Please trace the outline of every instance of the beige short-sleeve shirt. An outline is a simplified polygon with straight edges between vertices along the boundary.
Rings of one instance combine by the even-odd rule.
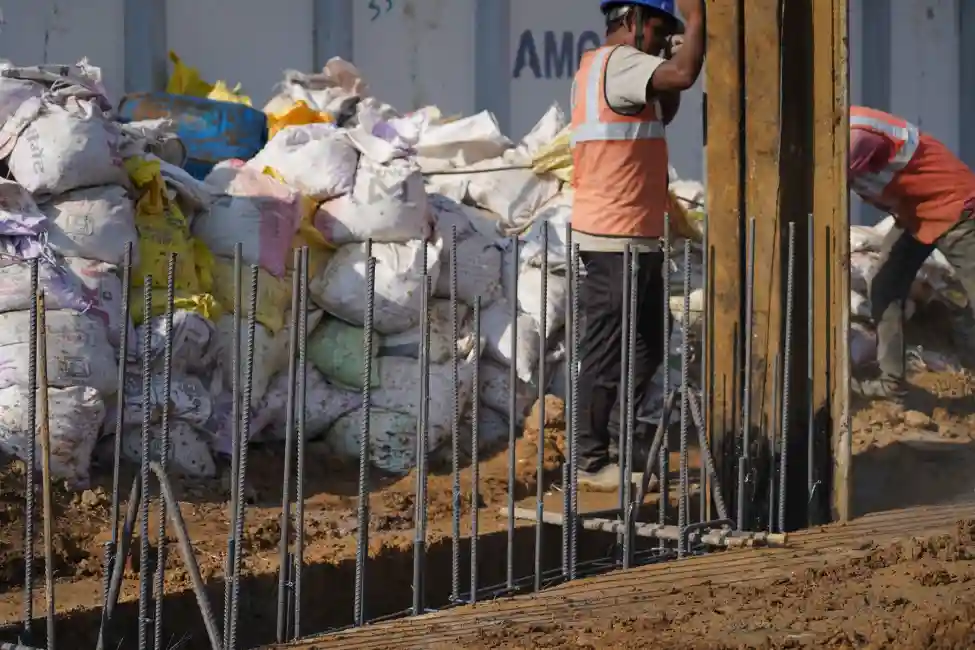
[[[628,114],[639,112],[646,104],[647,92],[652,76],[665,59],[644,53],[630,46],[624,45],[616,48],[609,57],[606,73],[606,95],[609,105],[618,112]]]

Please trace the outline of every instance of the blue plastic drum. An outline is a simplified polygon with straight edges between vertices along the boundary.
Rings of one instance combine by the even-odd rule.
[[[249,106],[189,96],[160,93],[136,93],[124,96],[119,106],[119,117],[124,122],[166,118],[172,119],[176,125],[178,136],[186,147],[188,158],[185,167],[186,171],[198,179],[203,179],[216,164],[225,160],[237,158],[247,160],[257,154],[267,142],[267,119],[264,113]]]

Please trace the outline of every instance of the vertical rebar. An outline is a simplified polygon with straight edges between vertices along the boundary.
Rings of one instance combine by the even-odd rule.
[[[781,442],[779,476],[780,483],[779,492],[778,526],[779,532],[785,532],[786,522],[787,470],[787,455],[790,421],[791,396],[792,346],[794,311],[796,236],[795,222],[790,222],[788,232],[788,249],[786,303],[786,317],[783,366],[781,433]]]
[[[640,255],[630,248],[628,266],[625,270],[628,280],[624,285],[627,291],[624,298],[628,303],[626,311],[628,317],[624,321],[626,328],[625,344],[626,356],[626,381],[621,386],[621,400],[625,405],[625,447],[623,453],[625,467],[623,488],[624,492],[624,516],[625,528],[623,550],[623,568],[630,568],[634,560],[635,520],[637,505],[634,501],[633,484],[634,464],[634,441],[636,426],[636,380],[635,375],[638,308],[638,294]]]
[[[241,409],[242,413],[240,436],[238,447],[239,465],[237,472],[237,498],[235,526],[235,548],[231,602],[230,649],[237,649],[237,631],[239,616],[240,580],[242,565],[242,547],[246,502],[246,474],[248,457],[251,421],[251,404],[253,393],[253,380],[259,274],[260,266],[252,265],[250,269],[250,288],[248,318],[248,331],[245,374]]]
[[[775,532],[775,516],[776,490],[777,484],[776,477],[778,457],[776,453],[781,422],[780,419],[781,373],[780,355],[777,351],[773,359],[772,378],[771,415],[770,419],[766,414],[762,414],[763,424],[768,424],[768,430],[761,438],[767,441],[769,450],[769,468],[767,504],[768,508],[767,519],[767,530],[771,533]]]
[[[298,248],[293,250],[291,306],[289,328],[289,346],[285,425],[285,447],[282,477],[282,500],[279,526],[280,532],[276,632],[277,643],[286,643],[288,631],[287,618],[289,609],[288,604],[290,599],[289,578],[292,564],[289,560],[291,513],[291,493],[292,461],[295,445],[295,421],[298,341],[298,323],[300,307],[300,276],[301,254]]]
[[[731,407],[730,411],[732,415],[735,429],[734,447],[735,455],[738,458],[736,484],[743,480],[742,445],[740,418],[740,389],[743,372],[741,366],[742,349],[741,342],[741,329],[738,322],[732,325],[733,333],[732,343],[733,347],[733,369],[730,382]],[[736,529],[741,531],[743,519],[739,517],[736,521]],[[727,390],[727,378],[722,376],[722,389]],[[742,514],[736,509],[736,517]],[[712,339],[712,352],[714,348],[714,343]],[[736,485],[736,492],[740,486]]]
[[[671,219],[669,213],[664,214],[664,236],[662,242],[663,259],[661,268],[663,288],[662,295],[663,307],[662,318],[663,316],[662,388],[663,402],[665,406],[668,402],[670,393],[670,349],[671,345],[670,308],[670,289],[671,257],[670,253],[671,229]],[[669,435],[665,429],[662,439],[659,454],[659,467],[660,473],[659,480],[660,492],[658,505],[660,525],[666,525],[667,514],[669,503]],[[660,549],[665,548],[665,543],[661,540],[659,544]]]
[[[292,590],[294,582],[295,562],[294,554],[289,551],[285,559],[287,570],[286,582],[288,587],[289,597],[285,605],[285,624],[286,634],[290,634],[293,629],[293,625],[294,603]]]
[[[807,523],[810,527],[815,523],[813,513],[812,501],[815,484],[815,395],[814,391],[815,383],[814,373],[815,369],[815,264],[814,258],[815,244],[815,221],[811,212],[808,216],[807,249],[807,382],[806,388],[807,416]]]
[[[117,393],[119,406],[116,410],[115,437],[113,444],[113,463],[111,509],[112,532],[110,540],[107,544],[104,576],[107,599],[115,557],[118,547],[120,504],[120,475],[122,443],[125,420],[124,398],[126,394],[127,360],[130,313],[130,293],[133,243],[128,241],[125,248],[122,273],[121,314],[119,337],[119,361],[117,379]]]
[[[37,329],[37,338],[30,343],[37,348],[38,376],[38,408],[39,434],[42,457],[42,483],[46,610],[47,650],[56,650],[55,619],[55,601],[53,520],[54,516],[52,490],[50,426],[46,314],[46,303],[44,290],[40,289],[36,295]]]
[[[173,317],[175,293],[176,252],[168,255],[166,301],[164,318],[165,326],[163,379],[163,406],[162,404],[159,461],[160,467],[165,474],[170,453],[172,372],[173,338]],[[156,650],[163,648],[163,622],[166,552],[167,503],[160,497],[157,548],[157,561],[155,581],[155,600],[154,637]],[[124,407],[124,399],[120,394],[119,411]]]
[[[303,246],[301,250],[300,285],[300,309],[298,343],[298,369],[299,375],[296,434],[298,444],[296,478],[296,528],[294,561],[293,616],[293,641],[302,637],[301,624],[302,582],[304,563],[304,535],[305,529],[304,506],[304,479],[306,444],[305,430],[307,399],[307,345],[309,262],[309,247]]]
[[[23,629],[26,643],[31,643],[33,614],[33,591],[34,581],[33,572],[35,536],[34,532],[35,510],[35,484],[37,416],[37,372],[38,314],[37,303],[39,292],[39,260],[34,258],[30,260],[30,285],[29,330],[30,342],[28,349],[28,440],[26,452],[25,481],[25,498],[24,581],[24,608]]]
[[[473,362],[471,416],[471,528],[470,551],[470,600],[472,604],[477,602],[478,594],[478,550],[479,528],[479,510],[480,500],[479,485],[480,475],[479,471],[480,417],[480,354],[476,354]],[[473,303],[473,332],[475,345],[480,345],[481,337],[481,296],[475,296]]]
[[[570,350],[570,380],[567,388],[570,396],[570,472],[571,517],[570,515],[570,557],[569,578],[574,580],[577,576],[578,556],[578,517],[579,513],[578,492],[578,449],[579,399],[578,386],[580,370],[580,346],[581,342],[579,314],[580,286],[580,253],[578,244],[574,243],[570,249],[570,282],[572,289],[570,296],[571,302],[572,340]]]
[[[452,390],[451,450],[452,483],[451,576],[451,602],[456,603],[461,601],[460,586],[460,546],[461,524],[460,443],[460,364],[458,347],[459,331],[457,250],[458,242],[456,225],[452,225],[449,255],[450,279],[451,356]]]
[[[425,592],[424,575],[426,560],[427,516],[427,491],[429,412],[430,334],[430,305],[432,288],[429,273],[428,249],[424,246],[422,255],[421,319],[419,361],[420,369],[419,404],[417,440],[417,474],[413,580],[413,593],[412,614],[417,616],[425,612]]]
[[[363,339],[362,399],[359,448],[358,507],[355,587],[354,598],[354,625],[359,626],[365,625],[364,602],[365,575],[368,552],[370,510],[368,487],[369,483],[369,447],[371,412],[374,333],[375,280],[376,262],[372,254],[373,246],[370,239],[366,244],[366,304],[364,316]]]
[[[633,250],[627,243],[622,255],[622,273],[621,282],[622,290],[620,332],[620,377],[617,393],[617,400],[619,404],[617,446],[619,481],[617,494],[619,515],[624,524],[628,521],[627,510],[627,490],[625,486],[630,482],[629,468],[627,464],[629,460],[626,456],[627,444],[628,406],[627,401],[631,376],[629,369],[630,301],[632,279],[631,274]],[[619,532],[616,537],[615,560],[618,565],[629,568],[625,557],[626,545],[626,532]]]
[[[242,244],[237,242],[234,251],[234,290],[232,364],[232,438],[230,494],[228,546],[224,575],[224,627],[223,634],[224,650],[230,650],[231,603],[232,599],[233,571],[236,553],[236,537],[237,481],[240,451],[241,392],[240,379],[241,369],[240,360],[241,342],[242,276]]]
[[[111,540],[103,543],[103,554],[102,561],[103,565],[102,588],[102,601],[103,611],[107,601],[111,585],[112,566],[114,559],[114,546]]]
[[[754,310],[754,298],[756,239],[756,219],[752,216],[749,221],[746,267],[746,310],[744,366],[742,375],[742,450],[738,470],[738,529],[746,529],[748,513],[746,506],[746,496],[745,492],[746,476],[750,469],[751,425],[751,375],[753,364]]]
[[[536,593],[541,591],[544,567],[543,549],[544,537],[544,501],[545,489],[544,472],[545,426],[546,411],[545,407],[546,381],[546,363],[548,315],[548,273],[549,223],[543,220],[541,227],[542,250],[541,267],[539,329],[539,360],[537,373],[538,395],[538,431],[536,481],[536,501],[534,589]]]
[[[573,415],[571,390],[572,372],[572,356],[571,349],[573,337],[573,327],[571,307],[575,289],[571,275],[571,254],[573,243],[571,224],[566,224],[564,239],[566,257],[567,297],[564,307],[564,342],[566,358],[565,371],[565,381],[566,391],[564,409],[566,415],[565,456],[562,463],[561,483],[562,487],[562,506],[563,524],[561,529],[562,535],[562,571],[563,579],[569,579],[571,555],[570,544],[570,533],[573,522],[571,511],[572,493],[571,478],[571,461],[574,442],[570,435]]]
[[[678,545],[678,557],[683,558],[687,551],[685,533],[688,523],[689,479],[688,456],[689,394],[689,371],[690,357],[688,348],[690,343],[689,337],[690,323],[690,295],[691,289],[690,274],[691,252],[689,240],[685,240],[683,260],[683,305],[681,319],[681,324],[683,335],[681,349],[681,372],[680,389],[681,393],[680,412],[679,468],[680,476],[678,511],[678,526],[680,530]]]
[[[509,593],[515,590],[514,564],[515,560],[515,491],[516,483],[516,446],[518,419],[518,390],[519,380],[517,364],[518,355],[519,281],[519,266],[520,244],[517,235],[512,235],[509,240],[509,245],[513,251],[511,267],[511,283],[510,311],[511,315],[510,334],[509,399],[508,408],[509,431],[508,440],[508,476],[507,513],[506,584]]]
[[[823,317],[826,323],[834,323],[831,316],[833,295],[834,290],[832,265],[836,251],[835,246],[835,235],[832,228],[827,224],[823,249],[825,272],[823,278],[824,294],[822,302]],[[837,333],[833,327],[827,325],[822,349],[825,357],[825,369],[824,386],[826,390],[823,407],[826,413],[832,413],[832,380],[834,369],[833,359],[831,354],[836,336],[848,336],[847,332]],[[823,515],[828,516],[828,512],[819,513],[819,509],[829,505],[814,502],[819,501],[824,497],[816,495],[816,490],[820,489],[822,483],[825,477],[820,474],[820,467],[815,467],[816,478],[813,488],[813,495],[816,499],[810,501],[810,506],[816,509],[818,518]],[[825,444],[829,444],[828,437]]]
[[[151,595],[151,589],[149,569],[150,553],[149,543],[150,461],[151,431],[151,363],[152,329],[150,322],[152,311],[152,276],[146,275],[144,279],[143,332],[142,387],[142,416],[140,480],[141,484],[140,515],[140,549],[139,580],[140,589],[138,629],[138,650],[149,650],[149,607]],[[119,404],[121,409],[125,404]]]
[[[701,355],[700,364],[701,417],[703,430],[699,436],[702,453],[709,444],[710,424],[710,412],[709,403],[713,378],[709,376],[707,348],[712,329],[709,320],[712,311],[711,304],[711,266],[707,215],[702,219],[703,231],[703,243],[701,300],[702,312],[698,316],[701,330],[699,351]],[[700,462],[700,521],[710,521],[710,481],[705,462]]]

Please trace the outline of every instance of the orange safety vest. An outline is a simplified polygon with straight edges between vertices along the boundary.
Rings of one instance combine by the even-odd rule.
[[[892,153],[885,168],[876,173],[862,174],[851,180],[851,187],[860,195],[892,210],[901,226],[923,243],[933,243],[955,224],[975,197],[975,174],[942,143],[905,120],[881,111],[853,105],[850,110],[850,128],[865,130],[886,138],[892,145]]]
[[[571,142],[574,166],[572,185],[574,189],[572,229],[586,234],[615,237],[662,237],[664,233],[664,214],[668,205],[668,154],[664,125],[655,102],[647,105],[636,115],[629,116],[616,113],[606,101],[606,71],[609,58],[616,47],[604,46],[584,54],[574,80],[572,92],[572,131]]]

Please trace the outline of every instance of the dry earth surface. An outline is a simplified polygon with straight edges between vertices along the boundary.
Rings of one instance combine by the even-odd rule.
[[[665,646],[675,648],[972,648],[975,619],[975,528],[968,522],[949,535],[901,546],[872,548],[863,558],[772,582],[666,593],[647,601],[593,611],[587,620],[560,621],[533,627],[508,626],[483,630],[454,648],[637,648]],[[861,513],[971,499],[975,486],[975,383],[968,374],[925,372],[913,377],[914,390],[903,407],[887,403],[855,404],[855,499]],[[312,444],[307,460],[304,624],[311,632],[349,623],[356,534],[356,476],[348,467],[336,467]],[[110,472],[102,454],[92,489],[76,494],[57,486],[54,545],[59,627],[79,647],[93,647],[101,595],[103,545],[110,537]],[[277,578],[282,456],[278,447],[257,448],[251,453],[245,540],[242,636],[256,645],[273,641],[273,617]],[[371,494],[369,595],[373,615],[395,614],[410,606],[415,478],[374,480]],[[220,479],[202,482],[178,481],[176,488],[204,579],[211,584],[211,601],[220,606],[228,523],[229,482],[226,469]],[[6,459],[0,479],[0,621],[18,622],[23,612],[24,536],[23,465]],[[504,520],[496,513],[507,497],[507,458],[501,453],[481,464],[481,520],[484,585],[503,580]],[[449,581],[452,478],[444,465],[430,477],[430,582],[442,590]],[[168,621],[200,621],[186,571],[173,546],[167,560]],[[531,431],[518,445],[518,498],[534,495],[537,431]],[[129,565],[124,583],[120,634],[131,635],[138,566]],[[546,440],[548,470],[556,468],[561,412],[553,402]],[[169,647],[204,647],[195,622],[191,639],[176,632],[167,637]],[[42,547],[37,543],[33,575],[43,577]],[[35,615],[43,612],[43,588],[35,589]],[[470,493],[470,468],[461,477],[463,493]],[[133,477],[131,466],[122,475],[125,494]],[[468,502],[461,517],[464,532],[470,529]],[[523,572],[529,573],[531,557],[524,557]]]

